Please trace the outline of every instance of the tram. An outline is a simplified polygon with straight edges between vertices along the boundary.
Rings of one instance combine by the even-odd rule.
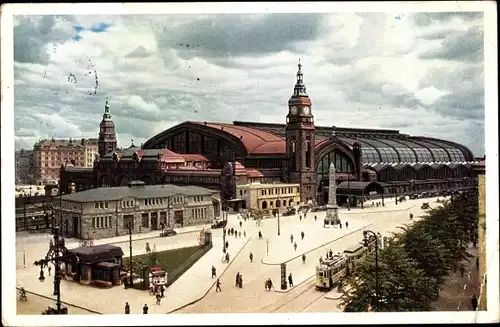
[[[326,258],[321,264],[316,267],[316,289],[321,290],[331,290],[341,277],[345,276],[346,274],[350,274],[354,271],[356,264],[366,256],[366,254],[374,250],[375,246],[375,239],[371,239],[366,245],[364,240],[363,240],[357,244],[345,250],[343,254],[334,255],[333,258]]]

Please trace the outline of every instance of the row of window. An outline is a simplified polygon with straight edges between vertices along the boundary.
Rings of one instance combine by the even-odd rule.
[[[262,196],[271,195],[290,194],[294,193],[294,188],[296,193],[300,192],[298,187],[287,187],[285,188],[275,188],[265,189],[261,190],[261,194]]]
[[[131,208],[135,206],[135,201],[133,200],[125,200],[127,201],[122,201],[122,207],[125,208]]]
[[[108,209],[109,207],[109,203],[107,202],[95,202],[94,205],[95,209]]]
[[[163,205],[164,203],[164,199],[162,198],[151,198],[149,199],[144,199],[144,205],[146,206],[159,205]]]
[[[195,219],[202,219],[206,217],[207,217],[207,208],[196,208],[191,210],[192,212],[192,217]]]
[[[112,216],[101,216],[99,217],[93,217],[92,220],[92,228],[111,228],[112,226]]]
[[[194,202],[200,202],[204,201],[204,197],[202,196],[194,196],[193,199],[194,197]]]

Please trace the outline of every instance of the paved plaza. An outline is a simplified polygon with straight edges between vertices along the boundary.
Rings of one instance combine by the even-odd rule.
[[[236,215],[229,215],[228,227],[246,233],[246,237],[227,236],[231,260],[229,264],[222,263],[222,229],[213,230],[213,248],[174,283],[167,290],[161,304],[156,306],[154,297],[147,292],[118,286],[111,289],[101,289],[66,281],[61,284],[62,301],[103,313],[123,313],[125,301],[131,304],[131,313],[141,313],[143,304],[148,304],[150,313],[231,313],[293,310],[300,311],[303,302],[311,301],[303,311],[308,311],[324,302],[334,311],[335,301],[323,299],[324,293],[319,294],[310,280],[314,276],[316,263],[331,249],[335,254],[362,240],[362,229],[367,228],[384,235],[409,222],[409,211],[417,217],[423,212],[420,208],[422,202],[435,203],[435,199],[411,200],[396,205],[388,200],[385,207],[369,207],[338,210],[344,227],[323,228],[324,212],[308,213],[305,219],[300,220],[298,215],[280,217],[280,236],[277,235],[277,218],[264,219],[259,226],[253,219],[245,221]],[[51,298],[53,286],[50,276],[43,284],[37,280],[39,268],[32,265],[33,261],[42,257],[48,248],[49,235],[18,236],[17,243],[17,286]],[[156,246],[157,251],[196,245],[200,228],[179,229],[176,236],[163,238],[138,234],[133,242],[133,255],[145,254],[145,245],[148,241],[151,247]],[[283,261],[287,263],[287,274],[292,273],[295,286],[284,291],[280,290],[280,265]],[[122,247],[126,258],[129,251],[128,235],[94,242],[97,244],[111,243]],[[216,266],[222,285],[222,292],[215,292],[215,279],[211,279],[210,268]],[[271,278],[275,287],[274,291],[269,292],[264,289],[264,280]],[[235,287],[235,277],[238,272],[243,276],[243,289]],[[289,240],[292,233],[297,244],[296,251]],[[76,241],[68,240],[68,247],[78,246]],[[289,297],[295,298],[290,305],[285,299]],[[302,253],[306,253],[306,262],[302,263]],[[23,252],[26,257],[26,268],[23,264]],[[257,238],[260,230],[263,235],[262,239]],[[254,257],[252,263],[249,258],[250,252]],[[349,221],[349,228],[345,228],[345,221]],[[303,230],[305,235],[303,240],[300,235]]]

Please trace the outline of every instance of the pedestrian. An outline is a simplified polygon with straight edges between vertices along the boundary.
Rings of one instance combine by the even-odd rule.
[[[244,238],[246,238],[246,232],[245,230],[243,234]]]
[[[275,289],[274,288],[274,287],[271,279],[269,278],[268,277],[267,284],[270,292],[271,288]]]
[[[125,314],[130,314],[130,307],[128,302],[126,302],[125,307]]]
[[[51,276],[51,266],[49,263],[48,268],[48,275]]]
[[[213,265],[211,269],[212,277],[213,278],[217,277],[216,276],[216,269]]]
[[[229,253],[227,251],[226,256],[226,263],[229,263],[230,259]]]
[[[462,278],[464,277],[465,269],[464,265],[462,264],[460,267],[460,273]]]
[[[225,244],[225,248],[228,248],[228,241],[226,241]]]
[[[306,219],[307,213],[306,211],[304,214],[304,219]]]
[[[291,245],[292,243],[293,245],[293,240],[294,238],[292,233],[290,236]]]
[[[342,229],[342,223],[340,221],[339,224],[340,229]]]
[[[290,273],[288,277],[288,282],[291,288],[292,286],[293,288],[293,283],[292,274]]]
[[[149,309],[146,303],[143,307],[143,314],[148,314],[148,311]]]
[[[148,255],[151,251],[150,245],[149,242],[146,242],[146,253],[148,253]]]
[[[253,254],[251,251],[249,257],[250,258],[250,262],[253,262]]]
[[[314,219],[316,222],[317,220],[317,216],[315,214]]]
[[[269,284],[269,280],[266,280],[265,283],[265,289],[266,291],[270,291]]]
[[[301,234],[301,238],[304,239],[305,234],[302,230]]]
[[[235,283],[236,287],[238,287],[240,278],[240,274],[239,272],[236,274],[236,278]]]
[[[260,231],[259,230],[258,235],[259,239],[262,239],[262,232]]]
[[[319,262],[321,265],[323,263],[323,259],[320,255]]]
[[[302,221],[302,215],[299,215],[299,221]]]
[[[161,298],[164,298],[165,287],[166,286],[162,285],[160,287]]]
[[[332,258],[333,256],[333,252],[330,248],[329,253],[329,257]]]
[[[235,229],[234,235],[236,239],[238,237],[238,233]]]
[[[238,284],[239,288],[242,288],[243,284],[242,274],[241,276],[240,274],[239,279],[239,286]]]
[[[304,263],[305,265],[306,257],[305,252],[302,256],[303,265]]]
[[[216,292],[221,292],[221,286],[220,288],[221,284],[219,277],[216,282]]]
[[[242,234],[240,230],[238,233],[238,236],[240,239]]]
[[[348,222],[346,220],[345,224],[347,230],[348,228]]]
[[[156,295],[156,304],[159,305],[161,304],[161,296],[159,292],[157,292]]]
[[[239,223],[240,229],[242,226],[242,221],[240,221]]]
[[[295,241],[294,245],[294,249],[296,252],[297,248],[297,244]]]
[[[473,295],[471,301],[471,303],[473,311],[476,311],[477,309],[478,303],[478,299],[477,301],[476,295]]]
[[[124,288],[127,289],[128,289],[128,279],[126,276],[124,279]]]

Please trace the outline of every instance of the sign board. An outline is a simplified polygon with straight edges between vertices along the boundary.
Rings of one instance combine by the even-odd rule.
[[[369,195],[375,195],[378,193],[375,191],[371,191],[370,190]]]
[[[287,284],[286,267],[286,263],[282,263],[281,266],[281,288],[282,290],[286,290],[287,288]]]

